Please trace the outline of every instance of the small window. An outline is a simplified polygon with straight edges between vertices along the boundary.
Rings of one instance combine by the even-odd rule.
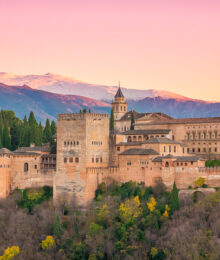
[[[217,148],[215,148],[215,152],[217,152]]]
[[[64,163],[67,163],[67,158],[64,158]]]
[[[35,165],[34,168],[37,169],[37,165]]]
[[[174,146],[174,153],[176,153],[176,146]]]
[[[198,150],[199,154],[201,150],[200,149],[199,147]]]
[[[69,162],[72,163],[73,163],[73,158],[69,158]]]
[[[191,165],[193,165],[193,162],[191,160]]]
[[[99,161],[98,157],[97,159],[96,157],[96,163],[100,162]]]
[[[171,146],[169,146],[169,152],[171,152]]]
[[[131,161],[127,161],[127,165],[130,166],[131,165]]]
[[[94,163],[94,158],[92,158],[92,163]]]
[[[79,158],[77,156],[75,159],[76,164],[77,163],[79,163]]]
[[[120,151],[120,147],[117,147],[117,151]]]
[[[100,159],[100,163],[102,163],[102,156]]]
[[[28,172],[28,163],[25,163],[24,166],[24,172]]]

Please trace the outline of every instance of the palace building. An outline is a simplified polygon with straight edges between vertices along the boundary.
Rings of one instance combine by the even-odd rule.
[[[194,185],[194,181],[201,177],[205,177],[207,185],[215,187],[220,185],[220,168],[205,168],[205,162],[206,158],[219,158],[220,150],[220,118],[205,118],[175,119],[163,113],[139,113],[135,111],[127,111],[127,103],[119,86],[112,105],[114,117],[114,131],[109,131],[109,115],[93,113],[59,114],[57,120],[57,155],[50,154],[48,146],[38,147],[20,148],[12,152],[4,148],[0,149],[0,198],[4,198],[12,191],[17,188],[21,189],[35,187],[41,187],[45,185],[53,186],[55,202],[60,199],[70,200],[75,199],[78,204],[84,205],[94,198],[95,191],[100,183],[123,182],[132,181],[143,183],[147,186],[154,185],[159,179],[166,185],[167,189],[171,189],[175,181],[178,189],[185,189]],[[133,130],[130,130],[132,116],[134,120]]]

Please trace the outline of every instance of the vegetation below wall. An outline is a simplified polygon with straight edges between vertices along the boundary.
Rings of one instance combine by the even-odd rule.
[[[21,120],[17,117],[13,111],[1,110],[0,113],[0,148],[4,147],[13,150],[23,146],[28,148],[32,143],[38,146],[42,145],[44,143],[50,143],[53,150],[55,145],[54,144],[52,136],[56,133],[56,123],[53,121],[51,122],[47,119],[45,127],[42,126],[41,121],[39,124],[36,120],[33,112],[30,112],[29,119],[25,116],[23,120]]]
[[[69,207],[64,201],[59,201],[59,206],[55,209],[51,200],[46,200],[33,208],[33,213],[29,214],[27,209],[18,208],[16,202],[22,200],[21,193],[16,192],[5,200],[0,201],[0,256],[11,254],[14,259],[30,260],[53,259],[93,260],[110,259],[150,259],[154,260],[165,259],[205,259],[216,260],[220,258],[220,192],[216,192],[195,203],[191,200],[179,203],[178,197],[178,191],[175,186],[171,192],[166,192],[163,185],[159,183],[153,188],[147,188],[132,182],[121,185],[116,184],[107,187],[102,183],[96,192],[96,198],[87,208],[80,210],[73,201]],[[39,192],[28,190],[27,195],[28,199],[36,201],[44,196]]]
[[[206,163],[206,167],[220,167],[220,160],[207,160]]]

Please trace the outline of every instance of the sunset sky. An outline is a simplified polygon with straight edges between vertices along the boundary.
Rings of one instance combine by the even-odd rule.
[[[120,79],[122,87],[142,89],[158,89],[170,91],[194,98],[220,101],[220,0],[214,0],[82,0],[0,0],[0,71],[19,74],[44,74],[48,72],[69,76],[86,82],[110,85],[116,85]]]

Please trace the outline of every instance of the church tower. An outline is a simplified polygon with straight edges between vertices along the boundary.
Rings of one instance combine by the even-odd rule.
[[[126,102],[123,94],[120,87],[120,81],[119,83],[119,87],[112,103],[112,107],[114,115],[114,120],[116,120],[116,121],[121,119],[123,115],[127,112],[127,102]]]

